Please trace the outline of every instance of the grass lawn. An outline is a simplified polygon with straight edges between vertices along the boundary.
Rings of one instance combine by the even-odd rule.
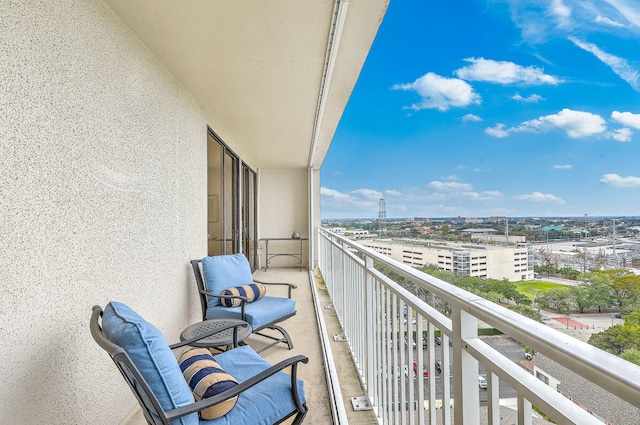
[[[523,281],[516,283],[516,289],[521,293],[525,295],[532,300],[533,300],[537,291],[547,292],[549,290],[555,288],[566,288],[566,285],[559,284],[551,282],[547,282],[540,280],[535,280],[531,281]]]

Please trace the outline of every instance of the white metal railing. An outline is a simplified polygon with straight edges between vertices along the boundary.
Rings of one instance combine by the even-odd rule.
[[[486,423],[496,425],[500,424],[499,405],[499,384],[505,382],[516,392],[519,425],[532,424],[532,404],[558,424],[603,424],[598,419],[535,377],[531,373],[484,342],[478,335],[478,321],[483,322],[533,349],[635,406],[640,408],[640,367],[630,363],[487,300],[375,252],[355,242],[320,228],[318,234],[318,264],[349,345],[352,356],[364,389],[380,424],[436,424],[436,414],[441,424],[481,424],[478,378],[479,364],[486,368],[488,385]],[[450,306],[449,318],[418,297],[374,268],[374,262],[383,265]],[[439,358],[441,373],[437,374],[436,363]],[[424,374],[422,364],[428,369]]]

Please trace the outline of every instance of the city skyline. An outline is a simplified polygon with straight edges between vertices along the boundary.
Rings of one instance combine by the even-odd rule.
[[[379,198],[385,198],[387,217],[420,217],[491,216],[532,217],[634,216],[640,213],[640,168],[637,164],[640,152],[640,4],[622,0],[584,1],[554,0],[544,1],[469,0],[461,4],[392,1],[335,135],[321,171],[321,218],[377,217]]]

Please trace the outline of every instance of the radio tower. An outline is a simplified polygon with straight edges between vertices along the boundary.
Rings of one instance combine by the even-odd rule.
[[[379,201],[379,210],[378,214],[379,230],[379,236],[384,232],[386,232],[386,215],[385,200],[386,199],[382,198]]]

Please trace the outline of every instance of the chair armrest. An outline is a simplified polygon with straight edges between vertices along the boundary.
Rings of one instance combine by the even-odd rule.
[[[299,397],[296,380],[297,378],[297,367],[300,362],[307,364],[308,360],[306,356],[298,355],[282,361],[277,364],[270,367],[228,390],[209,398],[177,408],[169,410],[165,412],[168,419],[172,420],[204,409],[213,406],[233,397],[237,396],[243,392],[286,368],[291,366],[291,381],[292,385],[291,392],[294,402],[299,411],[303,412],[307,409],[302,404]]]
[[[254,282],[259,283],[263,285],[274,285],[287,286],[288,288],[288,298],[291,298],[292,293],[292,289],[296,289],[297,285],[289,283],[277,282],[267,282],[256,280],[254,278]]]
[[[243,301],[244,302],[248,302],[249,298],[244,296],[238,295],[225,295],[212,293],[204,290],[200,290],[199,292],[206,295],[222,299],[239,299]]]
[[[231,295],[224,295],[212,293],[204,290],[199,290],[200,293],[206,295],[211,296],[222,299],[240,299],[241,301],[240,308],[241,306],[241,316],[242,320],[245,320],[245,304],[249,302],[249,298],[247,297],[242,296],[238,295],[237,296]]]

